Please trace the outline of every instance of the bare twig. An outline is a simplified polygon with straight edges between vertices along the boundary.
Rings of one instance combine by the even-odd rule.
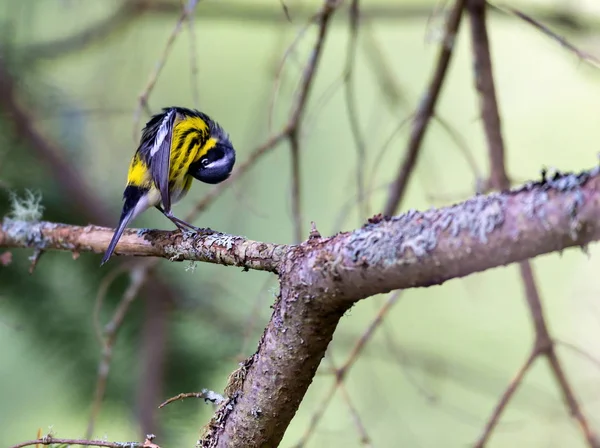
[[[357,158],[355,174],[356,178],[357,198],[359,217],[359,223],[365,220],[369,213],[366,205],[365,190],[366,189],[364,175],[367,165],[365,140],[361,129],[362,125],[358,115],[358,110],[356,102],[354,87],[354,76],[356,56],[358,48],[358,39],[360,12],[359,9],[359,0],[352,0],[349,10],[350,35],[348,43],[346,63],[344,77],[345,93],[348,116],[350,123],[350,127],[356,147]]]
[[[166,43],[162,54],[149,78],[146,86],[139,97],[138,106],[134,114],[133,125],[133,136],[134,140],[138,140],[140,118],[143,109],[148,107],[148,99],[154,87],[172,49],[176,38],[181,31],[183,24],[193,12],[199,0],[187,0],[186,6],[182,8],[180,16]]]
[[[589,362],[594,365],[598,368],[600,368],[600,359],[599,359],[576,345],[567,341],[559,340],[555,338],[553,341],[555,345],[561,345],[571,351],[575,353],[585,359]]]
[[[390,134],[384,142],[376,155],[371,172],[368,188],[369,191],[373,191],[374,187],[374,183],[378,178],[377,173],[386,153],[392,146],[392,144],[398,136],[400,132],[410,121],[414,117],[410,116],[398,122]],[[391,189],[393,182],[389,183],[389,189]]]
[[[45,60],[54,59],[85,49],[90,45],[107,39],[116,36],[118,32],[123,30],[143,14],[144,9],[140,4],[141,0],[137,1],[123,0],[115,11],[107,17],[95,24],[88,26],[82,31],[70,36],[53,41],[45,41],[41,43],[32,44],[18,50],[24,55],[28,63],[34,63]]]
[[[200,83],[199,79],[198,56],[194,18],[194,14],[188,14],[187,20],[190,42],[190,54],[191,76],[191,87],[193,104],[196,109],[200,109],[200,96],[199,87]]]
[[[311,18],[311,22],[314,20],[318,21],[319,27],[317,39],[303,71],[299,89],[291,109],[288,121],[282,130],[274,135],[250,153],[248,159],[235,170],[230,177],[229,181],[216,186],[199,201],[186,219],[192,220],[201,212],[230,185],[256,163],[258,159],[268,152],[284,139],[289,139],[292,153],[292,187],[293,213],[296,239],[302,234],[300,199],[300,164],[299,151],[300,147],[299,136],[302,119],[307,101],[312,87],[315,74],[320,61],[330,20],[337,7],[341,4],[341,0],[326,0],[318,13]]]
[[[363,51],[364,57],[370,62],[369,67],[377,81],[389,110],[393,112],[396,107],[407,104],[406,94],[396,80],[393,70],[384,54],[382,49],[373,31],[369,28],[369,32],[364,32],[362,41],[365,48]],[[364,19],[364,11],[368,6],[364,4],[361,10],[362,27],[371,28],[371,23]]]
[[[554,345],[550,335],[543,311],[541,301],[531,265],[529,261],[520,262],[520,269],[524,284],[528,306],[532,317],[536,334],[536,339],[534,350],[538,355],[546,355],[552,372],[556,379],[570,413],[578,422],[590,447],[596,447],[600,446],[596,437],[591,430],[587,421],[581,410],[570,385],[567,380],[561,365],[556,355]]]
[[[496,97],[486,20],[486,0],[469,0],[468,5],[471,27],[471,38],[473,50],[475,87],[479,94],[480,104],[480,111],[487,141],[489,164],[489,171],[488,186],[493,189],[505,189],[509,187],[510,182],[506,172],[504,144],[502,134],[500,115]]]
[[[470,148],[467,141],[453,128],[449,122],[437,114],[434,118],[442,127],[442,128],[448,135],[463,156],[468,166],[471,171],[476,183],[482,179],[482,175],[473,156],[472,150]],[[483,191],[477,191],[477,193],[483,193]]]
[[[539,353],[532,351],[523,365],[519,369],[516,374],[507,387],[502,395],[486,425],[482,434],[474,446],[477,448],[483,448],[487,442],[497,424],[502,413],[518,388],[527,372],[537,357]]]
[[[113,351],[113,347],[119,330],[124,320],[129,307],[136,297],[146,278],[147,272],[146,268],[139,264],[131,270],[131,283],[125,292],[121,301],[117,307],[111,320],[105,327],[104,334],[102,337],[102,355],[99,364],[93,403],[86,433],[86,438],[90,438],[93,432],[96,419],[101,407],[105,392]],[[102,296],[99,296],[98,302],[100,302]]]
[[[276,146],[287,137],[287,128],[282,131],[270,137],[263,143],[251,151],[247,159],[235,168],[228,181],[214,186],[201,200],[196,203],[194,207],[186,217],[186,221],[190,222],[197,218],[199,214],[205,211],[222,193],[239,179],[251,168],[255,165],[260,158]]]
[[[364,53],[366,58],[370,61],[370,66],[373,74],[377,79],[378,84],[383,94],[383,99],[389,110],[393,113],[399,105],[403,105],[407,103],[406,95],[394,76],[393,71],[389,66],[378,43],[375,39],[374,32],[363,33],[365,37],[364,42],[366,46]],[[480,173],[471,151],[466,142],[447,120],[442,117],[438,114],[434,113],[432,117],[442,126],[442,128],[449,136],[464,157],[474,176],[477,187],[482,180]],[[373,187],[373,182],[378,178],[376,174],[384,155],[388,150],[398,133],[408,121],[410,117],[400,121],[386,141],[377,155],[370,177],[369,185],[367,190],[372,191]],[[478,192],[484,192],[483,188],[478,188]],[[439,198],[439,195],[435,194],[435,199]],[[365,22],[364,25],[369,25],[369,22]],[[367,199],[367,210],[369,208]],[[470,191],[467,196],[471,195]]]
[[[490,7],[498,9],[500,11],[507,12],[521,19],[535,28],[553,40],[557,42],[568,51],[572,53],[578,58],[597,68],[600,68],[600,60],[592,54],[581,50],[571,43],[565,38],[559,35],[540,22],[529,15],[507,5],[497,6],[489,4]]]
[[[348,409],[355,427],[360,438],[360,442],[362,446],[370,447],[372,446],[371,439],[367,432],[366,428],[356,408],[353,404],[346,386],[343,380],[338,382],[336,378],[337,388]],[[331,354],[330,354],[324,358],[330,363],[330,370],[336,373],[336,374],[340,372],[335,363]]]
[[[21,448],[36,445],[64,445],[69,446],[73,445],[84,446],[92,446],[110,448],[161,448],[152,442],[155,436],[149,435],[143,443],[137,442],[111,442],[100,440],[72,439],[56,438],[48,435],[38,439],[20,443],[8,448]]]
[[[371,437],[367,433],[366,427],[351,400],[347,389],[343,382],[339,385],[339,390],[345,403],[348,408],[350,415],[357,430],[358,434],[360,438],[359,440],[361,445],[368,448],[372,447]]]
[[[159,405],[159,408],[162,408],[171,403],[181,400],[189,398],[198,398],[202,399],[206,402],[210,402],[214,404],[219,404],[224,401],[223,397],[216,393],[205,389],[201,392],[183,393],[176,396],[170,398]]]
[[[289,58],[295,52],[298,45],[310,27],[319,17],[318,13],[313,16],[301,28],[297,33],[291,44],[286,48],[275,69],[274,81],[270,96],[268,109],[269,111],[267,123],[269,132],[272,132],[273,120],[277,101],[282,81],[284,69]]]
[[[477,444],[478,447],[483,447],[490,436],[497,422],[529,368],[538,356],[545,356],[556,379],[570,413],[577,421],[590,448],[600,446],[581,409],[557,357],[544,315],[543,308],[530,261],[526,260],[519,264],[521,276],[523,281],[527,303],[535,329],[536,340],[530,355],[500,399]],[[486,20],[486,0],[469,0],[467,5],[471,22],[471,33],[475,67],[475,83],[480,96],[481,115],[483,120],[487,141],[490,164],[490,175],[487,185],[494,189],[507,190],[511,187],[504,163],[505,152],[501,128],[500,114],[496,98]]]
[[[280,3],[281,5],[287,20],[292,23],[292,19],[290,15],[289,9],[287,5],[284,0],[280,0]]]
[[[120,264],[118,267],[110,271],[103,279],[99,285],[94,306],[92,318],[96,338],[101,347],[105,342],[105,337],[100,320],[100,314],[102,309],[103,303],[109,288],[119,275],[128,270],[130,268],[125,264]]]
[[[300,148],[299,135],[301,130],[302,118],[305,112],[305,106],[309,96],[313,83],[314,77],[320,61],[330,20],[337,7],[341,4],[341,0],[326,0],[321,10],[318,14],[319,20],[319,30],[316,42],[308,61],[303,72],[299,93],[296,98],[291,112],[287,135],[290,143],[292,166],[292,213],[294,224],[294,235],[297,242],[301,241],[303,233],[301,206],[301,193]]]
[[[299,138],[297,129],[295,129],[288,137],[290,143],[291,157],[292,187],[291,188],[292,215],[294,234],[294,242],[299,243],[303,238],[303,228],[301,182],[301,174],[300,145]]]
[[[273,2],[223,2],[204,10],[202,14],[197,19],[208,23],[231,22],[258,23],[272,25],[289,26],[289,21],[282,19],[281,9]],[[565,2],[556,4],[536,4],[530,8],[531,14],[543,22],[555,24],[575,32],[585,34],[600,29],[600,20],[592,14],[579,13],[571,4]],[[368,1],[361,10],[361,16],[368,20],[380,23],[392,23],[396,26],[399,22],[421,20],[431,17],[432,12],[431,3],[424,2],[395,3]],[[178,3],[171,0],[127,0],[135,7],[141,10],[146,14],[161,15],[167,15],[171,18],[181,12]],[[294,13],[294,21],[300,21],[307,20],[311,15],[310,11],[299,7]],[[497,14],[498,18],[505,18],[507,14]]]
[[[387,314],[396,303],[400,297],[400,291],[396,291],[390,295],[388,299],[380,309],[378,313],[354,346],[346,360],[341,367],[334,369],[336,380],[324,397],[321,403],[317,408],[310,421],[308,426],[300,440],[294,447],[299,448],[305,446],[328,407],[336,391],[342,384],[349,371],[368,342]]]
[[[455,39],[458,32],[466,0],[456,0],[448,18],[442,40],[436,68],[432,79],[415,114],[410,137],[404,157],[394,182],[391,187],[389,196],[384,209],[384,215],[390,216],[394,214],[400,204],[410,177],[416,165],[422,142],[430,120],[435,112],[435,108],[449,65],[455,43]]]
[[[164,399],[165,379],[166,370],[155,366],[157,360],[168,359],[171,348],[169,333],[169,326],[172,316],[173,304],[152,296],[145,299],[139,346],[137,351],[139,369],[143,372],[136,387],[136,406],[142,432],[151,431],[160,431],[159,421],[157,417],[156,406]],[[151,270],[148,266],[140,275],[146,276],[150,275]],[[144,287],[142,282],[138,288]]]

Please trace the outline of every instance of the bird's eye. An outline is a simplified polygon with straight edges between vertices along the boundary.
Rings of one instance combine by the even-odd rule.
[[[202,167],[206,168],[209,164],[209,159],[207,158],[203,158],[201,161],[201,163]]]

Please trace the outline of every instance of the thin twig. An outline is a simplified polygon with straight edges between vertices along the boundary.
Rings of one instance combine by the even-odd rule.
[[[303,233],[301,203],[301,191],[300,146],[299,135],[301,130],[302,118],[305,112],[305,106],[311,90],[318,65],[322,54],[330,20],[337,7],[342,1],[326,0],[321,10],[318,15],[320,19],[318,36],[314,47],[304,70],[299,93],[297,97],[290,116],[289,129],[287,135],[290,144],[292,167],[292,214],[294,225],[294,235],[296,243],[301,241]]]
[[[554,32],[537,20],[530,16],[518,10],[507,5],[497,6],[488,3],[489,6],[503,12],[507,12],[521,19],[546,35],[556,42],[568,51],[574,54],[578,58],[597,68],[600,68],[600,60],[591,54],[581,50],[571,43],[565,38]]]
[[[576,419],[585,438],[589,446],[593,448],[600,448],[600,443],[595,433],[591,428],[587,419],[583,412],[581,407],[578,402],[571,385],[567,379],[562,366],[558,358],[553,343],[545,355],[550,365],[551,370],[557,381],[567,407],[571,416]]]
[[[403,160],[399,167],[398,172],[389,194],[384,210],[384,215],[389,216],[393,215],[399,206],[406,189],[407,184],[416,164],[426,130],[435,110],[435,106],[439,97],[443,83],[445,79],[455,44],[456,36],[459,30],[462,14],[467,0],[456,0],[447,21],[436,68],[432,79],[415,114],[410,137]]]
[[[73,445],[84,446],[92,446],[110,448],[161,448],[152,442],[154,436],[149,436],[143,443],[135,442],[111,442],[100,440],[73,439],[55,438],[50,435],[38,439],[20,443],[8,448],[21,448],[36,445],[64,445],[69,446]]]
[[[486,17],[486,0],[470,0],[468,6],[471,25],[471,38],[473,50],[475,87],[479,94],[480,112],[487,140],[489,167],[488,187],[492,189],[506,189],[511,185],[506,172],[505,161],[505,153],[499,109],[496,96],[487,28]]]
[[[224,401],[224,397],[212,391],[206,389],[201,392],[182,393],[170,398],[159,405],[158,407],[162,408],[171,403],[181,400],[189,398],[197,398],[205,400],[205,402],[210,402],[214,404],[218,404]]]
[[[270,137],[263,143],[251,151],[247,159],[234,170],[227,182],[215,185],[201,200],[196,203],[194,207],[186,217],[185,220],[190,222],[197,218],[203,212],[228,188],[240,178],[251,168],[255,165],[260,158],[276,146],[287,137],[287,129],[285,129]]]
[[[176,38],[181,31],[183,24],[186,20],[193,12],[199,0],[188,0],[187,5],[182,10],[179,18],[166,43],[162,54],[149,78],[146,86],[139,97],[138,102],[138,106],[134,114],[133,125],[133,136],[134,140],[138,140],[139,126],[142,110],[148,107],[148,99],[160,75],[174,44]]]
[[[600,368],[600,359],[594,356],[576,345],[566,341],[555,339],[554,338],[554,345],[561,345],[575,353],[594,365],[598,368]]]
[[[283,77],[283,71],[289,58],[295,51],[298,45],[310,27],[318,18],[318,14],[316,14],[308,21],[307,21],[297,33],[291,44],[285,50],[275,70],[274,82],[269,101],[269,105],[268,109],[269,111],[267,124],[269,132],[272,132],[273,120],[277,101]]]
[[[364,18],[364,9],[367,6],[363,6],[361,12],[362,28],[368,27],[370,32],[363,32],[365,38],[361,40],[364,46],[363,54],[366,60],[370,62],[368,66],[371,70],[373,76],[377,79],[377,83],[381,90],[384,102],[392,113],[398,106],[408,104],[407,98],[405,93],[395,78],[393,70],[389,63],[389,59],[385,56],[380,44],[376,39],[375,34],[370,28],[372,23]]]
[[[304,447],[324,414],[332,399],[337,389],[343,381],[356,360],[377,329],[391,309],[397,302],[401,295],[401,291],[395,291],[389,295],[388,299],[380,309],[374,320],[370,324],[354,346],[342,366],[338,368],[334,371],[336,380],[327,393],[311,418],[308,426],[300,440],[295,446],[295,448]]]
[[[104,397],[113,351],[114,344],[116,340],[117,334],[124,320],[130,305],[134,301],[145,281],[148,271],[141,263],[132,269],[131,274],[131,283],[125,292],[121,301],[115,311],[112,318],[105,327],[103,339],[102,356],[99,364],[93,403],[86,433],[86,438],[90,438],[93,432],[96,419],[101,408]]]
[[[200,83],[199,79],[198,56],[197,47],[194,18],[194,14],[188,14],[187,20],[190,42],[190,55],[191,77],[191,93],[193,104],[196,109],[200,109],[200,94],[199,87]]]
[[[337,7],[341,4],[341,0],[326,0],[322,8],[315,16],[319,21],[319,29],[318,36],[302,75],[300,86],[290,113],[288,121],[281,131],[272,136],[265,142],[251,152],[249,158],[235,170],[228,181],[214,187],[195,206],[186,219],[192,221],[214,201],[220,194],[257,162],[259,158],[268,152],[284,139],[289,139],[292,148],[296,145],[294,141],[299,134],[302,119],[318,65],[321,57],[330,20]],[[300,200],[300,194],[294,197],[297,202],[296,206],[298,211],[294,215],[296,237],[301,231],[299,206]],[[299,176],[300,171],[298,154],[294,155],[294,148],[292,150],[292,158],[298,160],[293,165],[292,171]],[[299,179],[291,181],[300,191]],[[299,140],[297,144],[299,149]]]
[[[477,448],[483,448],[486,444],[492,432],[496,426],[503,411],[513,396],[523,379],[526,373],[532,365],[539,354],[533,349],[525,362],[519,369],[516,374],[507,387],[502,395],[486,425],[482,434],[474,446]]]
[[[360,437],[360,444],[365,447],[370,448],[372,447],[372,443],[371,438],[367,433],[365,425],[360,417],[357,410],[353,404],[350,399],[349,394],[347,389],[342,382],[339,387],[340,393],[349,410],[350,414],[358,433]]]
[[[372,445],[371,439],[367,432],[366,428],[356,408],[352,402],[348,391],[343,380],[338,383],[337,385],[342,398],[348,408],[351,417],[360,437],[360,442],[362,446],[371,447]],[[330,365],[330,369],[335,372],[340,371],[336,367],[333,357],[330,353],[326,358]]]
[[[292,23],[292,19],[290,15],[289,9],[287,5],[284,0],[280,0],[280,3],[281,5],[287,20]]]
[[[291,163],[292,179],[291,192],[292,214],[294,241],[296,243],[300,243],[303,238],[303,228],[301,182],[301,170],[300,149],[300,145],[297,128],[288,137],[290,145],[291,155]]]
[[[105,344],[105,339],[100,321],[100,315],[104,300],[108,291],[108,289],[116,279],[121,274],[130,268],[124,263],[111,271],[104,277],[99,286],[96,294],[96,298],[92,315],[92,319],[96,338],[101,347]]]
[[[466,139],[462,137],[456,129],[454,129],[450,123],[439,115],[436,114],[434,118],[441,126],[444,131],[445,131],[463,156],[476,182],[480,181],[483,178],[475,159]],[[477,191],[477,193],[483,193],[483,191]]]
[[[372,191],[374,187],[373,185],[375,181],[379,179],[377,173],[380,167],[381,163],[383,163],[385,155],[392,146],[392,144],[399,135],[400,131],[409,123],[413,116],[408,116],[397,123],[392,131],[376,154],[375,158],[371,172],[367,189],[370,191]],[[391,189],[393,182],[389,184]]]
[[[384,321],[380,327],[380,331],[384,338],[387,351],[391,354],[391,358],[395,358],[396,362],[400,367],[405,378],[425,400],[430,403],[438,402],[439,398],[436,394],[428,390],[418,382],[417,378],[407,368],[407,357],[397,344],[388,321]]]
[[[284,27],[289,26],[289,21],[282,19],[281,9],[273,6],[275,2],[239,2],[228,1],[217,7],[206,8],[197,20],[212,24],[226,22],[239,22]],[[396,26],[403,22],[422,21],[432,16],[432,9],[431,2],[396,2],[374,1],[365,3],[360,14],[366,19],[375,21],[379,24],[386,23]],[[540,3],[530,9],[539,20],[559,26],[580,34],[588,34],[600,29],[600,20],[593,14],[578,13],[569,2],[565,2],[547,5]],[[181,9],[177,3],[171,0],[128,0],[134,7],[148,15],[152,14],[156,17],[163,15],[171,19],[173,15],[180,13]],[[311,15],[307,8],[297,8],[294,12],[294,21],[300,21],[307,20]],[[499,14],[495,16],[501,19],[507,18],[506,14]],[[311,3],[303,1],[306,5]]]
[[[296,98],[296,101],[292,108],[289,122],[292,128],[298,128],[302,117],[305,111],[305,105],[310,93],[313,83],[316,71],[319,65],[322,54],[330,20],[335,12],[337,7],[341,4],[341,0],[325,0],[324,4],[321,10],[317,15],[319,19],[319,29],[316,42],[304,70],[299,92]]]
[[[366,47],[364,53],[375,77],[382,92],[382,97],[390,112],[394,112],[399,106],[407,103],[406,95],[401,86],[396,80],[392,69],[388,63],[379,44],[376,40],[373,32],[365,32],[363,41]],[[481,181],[481,175],[468,144],[458,131],[452,127],[450,123],[438,114],[434,113],[432,118],[438,122],[449,136],[464,157],[474,176],[477,187]],[[378,154],[370,176],[368,190],[372,190],[372,184],[378,179],[377,171],[385,153],[391,145],[397,134],[404,126],[410,117],[404,119],[396,126]],[[368,21],[364,21],[363,27],[371,25]],[[366,201],[367,210],[369,210],[369,202],[368,197]],[[484,188],[478,188],[478,192],[483,192]],[[432,199],[439,199],[437,195]]]
[[[536,284],[531,264],[528,260],[518,263],[524,287],[528,308],[535,328],[536,340],[530,356],[504,392],[486,426],[477,446],[482,447],[489,438],[497,422],[529,368],[538,356],[545,356],[556,379],[570,413],[577,421],[587,442],[590,447],[599,447],[599,443],[591,429],[559,362],[545,318],[538,288]],[[480,96],[480,105],[487,141],[490,164],[490,176],[487,183],[492,189],[509,190],[510,184],[505,165],[505,150],[502,135],[500,115],[495,91],[486,19],[487,0],[468,0],[468,7],[471,23],[471,34],[475,68],[475,83]]]
[[[357,198],[359,221],[360,222],[367,218],[368,214],[365,197],[365,182],[364,175],[367,165],[365,140],[361,128],[361,122],[359,118],[354,88],[354,76],[356,57],[358,47],[359,17],[359,0],[352,0],[349,10],[349,14],[350,36],[348,42],[345,72],[344,77],[345,94],[348,117],[350,122],[350,127],[355,144],[357,157],[355,174],[356,178]]]
[[[88,26],[82,31],[66,37],[51,41],[44,40],[43,42],[29,45],[19,49],[19,53],[24,56],[28,65],[35,64],[42,61],[49,60],[54,60],[85,49],[94,43],[116,37],[118,33],[123,31],[144,13],[144,8],[139,7],[139,1],[123,0],[117,8],[107,17],[94,24]]]

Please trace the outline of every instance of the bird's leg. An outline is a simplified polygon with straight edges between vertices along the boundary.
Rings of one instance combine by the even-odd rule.
[[[171,210],[167,211],[157,204],[156,208],[175,224],[175,226],[183,232],[187,232],[190,231],[198,233],[214,233],[214,231],[210,229],[206,228],[199,228],[190,224],[183,220],[174,216]]]

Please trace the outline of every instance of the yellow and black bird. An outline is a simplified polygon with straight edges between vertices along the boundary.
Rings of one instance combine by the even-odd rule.
[[[235,151],[227,133],[214,121],[204,113],[194,110],[178,107],[169,107],[150,119],[143,130],[139,146],[130,164],[123,198],[124,204],[119,223],[101,263],[106,263],[113,253],[124,230],[131,221],[149,208],[156,207],[180,229],[202,230],[174,216],[170,206],[183,198],[190,189],[193,178],[209,184],[216,184],[228,179],[235,162]]]

